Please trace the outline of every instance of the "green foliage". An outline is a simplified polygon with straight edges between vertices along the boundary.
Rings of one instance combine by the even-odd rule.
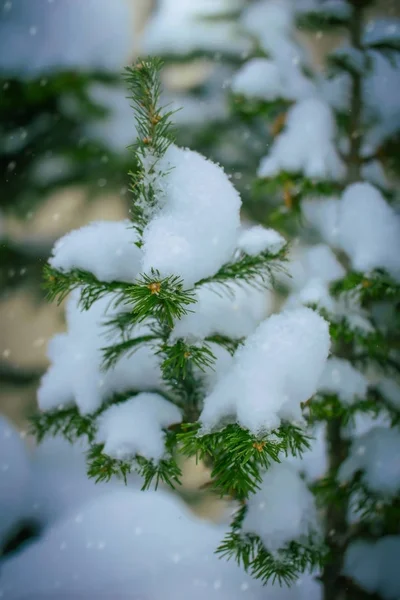
[[[366,47],[370,50],[381,53],[390,63],[395,69],[397,66],[397,60],[399,55],[400,49],[400,36],[397,31],[392,34],[388,33],[380,39],[377,39],[367,44]]]
[[[243,501],[251,494],[256,492],[262,480],[263,471],[269,467],[273,461],[280,462],[282,456],[289,454],[300,454],[309,447],[309,440],[306,434],[299,428],[289,424],[284,425],[268,434],[256,436],[236,424],[230,424],[221,430],[213,433],[202,434],[199,423],[183,425],[182,430],[177,437],[181,453],[187,456],[196,456],[196,460],[203,460],[212,464],[211,480],[210,487],[222,496],[228,495]]]
[[[63,272],[53,268],[47,264],[44,268],[44,288],[46,292],[48,300],[52,302],[56,300],[60,305],[68,296],[72,292],[77,289],[81,289],[79,304],[85,310],[89,310],[93,303],[110,293],[116,293],[128,289],[130,285],[123,282],[101,282],[90,272],[79,269],[74,269],[68,272]]]
[[[283,171],[272,178],[260,178],[255,184],[258,189],[270,194],[271,193],[275,194],[279,193],[282,195],[285,190],[291,194],[293,204],[298,201],[306,197],[319,196],[329,196],[334,195],[340,191],[340,186],[336,183],[332,181],[327,181],[315,179],[310,179],[306,177],[301,173],[294,173]]]
[[[195,296],[193,291],[184,289],[183,281],[177,276],[169,276],[162,279],[157,271],[152,270],[150,275],[143,274],[138,278],[137,283],[133,284],[126,291],[125,297],[127,302],[135,313],[137,323],[141,322],[150,316],[161,324],[165,324],[172,328],[175,319],[180,319],[190,311],[187,307],[195,302]]]
[[[247,98],[243,96],[234,94],[230,99],[231,110],[240,116],[241,119],[246,123],[251,123],[252,120],[257,119],[264,119],[269,122],[273,122],[280,115],[287,112],[291,105],[291,103],[284,99],[280,99],[269,102],[257,99]]]
[[[72,407],[60,408],[52,411],[37,413],[31,417],[31,432],[36,438],[39,443],[43,441],[45,437],[53,436],[54,437],[60,435],[64,437],[71,443],[75,442],[79,437],[86,436],[89,441],[93,440],[96,429],[94,420],[92,415],[81,415],[77,407],[72,405]]]
[[[154,342],[158,340],[158,336],[149,334],[150,335],[144,335],[128,339],[119,343],[108,346],[102,349],[104,359],[103,362],[103,369],[106,371],[116,365],[116,364],[124,355],[129,356],[141,347],[146,344]]]
[[[346,52],[344,48],[330,54],[326,60],[329,76],[332,77],[340,75],[344,72],[351,74],[349,75],[361,76],[365,75],[371,71],[372,67],[372,57],[364,53],[355,56],[351,53]]]
[[[326,557],[326,550],[319,539],[311,531],[307,539],[301,542],[294,541],[290,542],[273,554],[267,550],[259,536],[252,533],[244,533],[242,527],[247,509],[244,505],[238,512],[232,524],[231,529],[217,550],[220,555],[226,558],[233,558],[256,578],[265,583],[269,582],[290,585],[294,583],[300,573],[320,567]]]
[[[350,17],[350,11],[342,14],[334,11],[329,11],[329,9],[322,6],[320,10],[300,12],[297,18],[297,25],[300,30],[304,29],[311,31],[330,31],[333,29],[343,28],[348,26]]]
[[[352,292],[360,300],[361,304],[365,304],[371,301],[384,300],[392,300],[400,302],[400,285],[382,269],[375,269],[366,275],[362,273],[349,271],[344,278],[335,282],[331,286],[331,292],[334,296],[338,296],[344,292]]]
[[[212,367],[216,359],[209,346],[206,344],[196,346],[185,343],[182,339],[178,339],[173,345],[166,344],[162,344],[158,352],[164,359],[161,366],[164,379],[167,380],[178,378],[185,379],[190,368],[196,367],[204,372],[207,368]]]
[[[85,437],[90,447],[87,454],[88,474],[97,481],[108,481],[115,476],[127,483],[129,474],[137,473],[143,479],[143,490],[163,484],[174,488],[180,485],[181,474],[177,456],[195,456],[210,466],[211,474],[210,489],[221,496],[228,496],[245,504],[250,496],[259,489],[265,470],[288,454],[300,455],[309,445],[309,438],[301,428],[285,422],[277,429],[256,436],[236,424],[227,424],[218,432],[202,433],[199,418],[206,394],[204,372],[213,368],[215,360],[212,344],[217,344],[233,355],[244,341],[216,334],[195,342],[173,337],[174,323],[196,308],[196,291],[204,285],[216,293],[232,294],[231,283],[263,289],[275,284],[275,276],[283,270],[288,251],[286,244],[278,253],[263,252],[253,257],[237,249],[232,259],[211,276],[196,282],[192,289],[186,289],[181,278],[173,275],[164,278],[156,270],[141,274],[132,282],[111,281],[103,282],[87,271],[76,269],[66,272],[46,266],[45,286],[49,299],[61,302],[75,289],[80,293],[79,307],[87,311],[98,299],[110,297],[110,304],[121,311],[104,323],[104,331],[109,334],[109,344],[103,348],[103,369],[112,369],[123,356],[129,355],[145,345],[159,358],[163,380],[163,391],[155,390],[177,406],[182,412],[184,424],[175,424],[165,431],[165,454],[158,463],[138,454],[116,458],[107,454],[104,445],[96,440],[98,419],[109,406],[125,401],[142,390],[136,390],[106,398],[101,407],[90,415],[81,415],[77,407],[68,407],[35,416],[33,426],[40,440],[46,435],[63,435],[72,442],[79,437]],[[159,106],[160,90],[159,78],[161,62],[156,59],[144,59],[126,72],[136,116],[138,140],[134,147],[136,171],[132,176],[133,206],[131,216],[138,235],[137,245],[141,247],[143,230],[157,209],[159,178],[169,174],[161,172],[159,162],[173,140],[170,113]],[[276,556],[268,552],[258,538],[240,533],[236,527],[234,537],[226,542],[224,554],[239,556],[251,573],[265,581],[271,578],[284,582],[292,581],[300,571],[317,563],[318,551],[306,541],[290,543]]]
[[[49,194],[65,186],[79,184],[98,188],[98,178],[104,180],[106,188],[118,189],[126,183],[124,161],[102,143],[85,139],[83,129],[89,122],[96,122],[107,116],[107,111],[92,100],[89,91],[91,84],[101,84],[114,89],[120,78],[100,72],[79,73],[66,71],[53,73],[30,79],[0,74],[0,138],[0,192],[2,212],[23,218]],[[48,181],[42,180],[37,174],[42,161],[53,157],[65,159],[68,168],[57,173]],[[59,99],[66,95],[74,100],[76,110],[72,111]]]
[[[372,396],[368,398],[362,398],[349,404],[343,404],[335,394],[327,394],[317,393],[307,404],[309,423],[320,422],[325,422],[332,419],[340,418],[343,426],[347,426],[349,423],[354,422],[354,417],[361,412],[369,415],[375,419],[378,415],[383,407],[376,403],[376,398]]]
[[[212,276],[203,279],[196,283],[196,287],[202,286],[206,284],[221,284],[225,286],[231,282],[238,284],[244,284],[259,288],[263,288],[273,286],[275,282],[275,274],[284,271],[284,262],[287,256],[288,247],[286,244],[276,255],[266,251],[254,256],[248,255],[244,253],[240,253],[236,260],[222,266],[220,270]]]
[[[122,460],[113,458],[103,452],[104,444],[93,444],[88,452],[87,462],[88,466],[88,476],[94,478],[97,483],[101,481],[108,481],[113,477],[122,478],[126,485],[129,473],[136,472],[143,478],[142,490],[149,490],[153,485],[156,490],[161,482],[173,488],[180,483],[181,472],[175,460],[171,457],[164,458],[157,463],[138,455],[129,460]]]
[[[137,141],[134,147],[137,169],[130,172],[133,201],[131,212],[133,223],[139,235],[138,247],[141,243],[140,238],[151,214],[155,210],[158,201],[157,196],[156,179],[160,174],[158,170],[158,163],[174,139],[170,117],[173,113],[167,111],[160,106],[160,95],[161,91],[160,72],[163,64],[160,59],[142,59],[132,67],[126,68],[126,79],[130,92],[130,97],[135,114],[137,133]]]

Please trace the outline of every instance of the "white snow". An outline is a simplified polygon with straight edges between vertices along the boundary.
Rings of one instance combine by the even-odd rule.
[[[173,54],[171,55],[188,54],[196,51],[221,52],[237,55],[250,48],[248,42],[241,34],[235,20],[229,18],[229,13],[242,7],[242,0],[230,2],[226,0],[162,0],[144,28],[141,40],[141,53],[154,55]],[[213,16],[226,14],[226,19],[212,19]]]
[[[315,244],[317,245],[301,248],[300,250],[289,265],[288,270],[291,277],[288,281],[292,289],[300,289],[312,279],[318,280],[326,284],[341,278],[345,275],[345,269],[339,262],[331,248],[324,244]]]
[[[160,209],[145,229],[143,237],[143,257],[142,270],[149,273],[151,269],[157,269],[163,277],[171,275],[179,275],[184,281],[186,288],[203,278],[213,275],[223,264],[232,258],[235,247],[240,221],[239,211],[241,203],[239,195],[222,169],[222,168],[195,152],[172,145],[157,165],[160,171],[168,174],[159,181],[161,191],[159,201]]]
[[[347,187],[340,199],[317,199],[302,201],[302,212],[309,224],[314,227],[327,242],[347,253],[355,270],[366,272],[376,268],[385,268],[396,279],[400,279],[400,217],[386,201],[379,190],[369,183],[364,182],[353,184]]]
[[[260,225],[257,225],[244,230],[240,235],[238,241],[238,248],[248,255],[255,256],[266,251],[272,254],[277,254],[283,247],[286,243],[286,240],[276,231],[272,229],[267,229]]]
[[[345,173],[345,168],[335,148],[336,126],[333,114],[329,106],[319,98],[309,98],[299,102],[288,111],[285,129],[275,140],[268,155],[262,159],[258,171],[258,177],[273,177],[283,170],[294,174],[299,173],[312,179],[341,180]]]
[[[265,291],[230,283],[222,293],[216,293],[212,286],[201,286],[196,293],[196,303],[191,307],[191,311],[175,322],[172,338],[185,338],[189,340],[203,339],[209,336],[217,334],[236,339],[246,336],[253,332],[259,323],[265,316],[269,306],[269,297]]]
[[[364,164],[361,170],[362,179],[365,180],[373,185],[383,189],[391,189],[392,184],[386,173],[382,163],[377,160],[371,160]]]
[[[22,0],[11,0],[9,10],[2,10],[2,20],[0,24],[0,68],[10,72],[20,72],[33,76],[53,69],[70,68],[118,70],[130,60],[133,46],[134,18],[132,8],[126,0],[115,0],[111,3],[107,0],[85,0],[85,2],[72,2],[68,0],[29,2]],[[92,27],[95,19],[96,27]]]
[[[272,465],[264,475],[259,491],[250,497],[247,504],[248,508],[243,524],[243,531],[258,534],[267,550],[273,553],[282,548],[291,540],[302,541],[308,534],[317,530],[317,518],[313,495],[294,467],[288,463],[284,462]]]
[[[27,507],[27,500],[26,496],[29,485],[29,457],[23,441],[18,433],[7,419],[0,415],[0,554],[3,545],[8,539],[19,522],[25,515]]]
[[[294,19],[293,4],[287,0],[260,0],[260,1],[252,3],[244,10],[241,19],[243,29],[256,38],[261,45],[263,49],[274,61],[278,61],[280,65],[290,67],[304,61],[304,56],[301,48],[292,37],[295,30]]]
[[[378,387],[379,390],[383,395],[388,403],[395,409],[400,410],[400,386],[398,382],[393,379],[385,378],[379,382]]]
[[[243,12],[241,22],[243,28],[262,48],[270,60],[262,59],[253,59],[242,68],[237,75],[234,84],[234,91],[249,97],[253,97],[269,101],[281,98],[291,100],[299,100],[315,93],[315,87],[313,82],[302,73],[301,66],[310,63],[302,46],[295,40],[295,30],[293,4],[287,0],[260,0],[247,6]]]
[[[262,58],[253,58],[244,64],[237,72],[233,78],[231,87],[233,92],[249,98],[270,101],[280,98],[285,98],[285,90],[281,72],[277,65],[273,61]]]
[[[228,371],[232,367],[233,355],[220,345],[215,343],[209,343],[210,348],[216,360],[214,362],[211,368],[206,369],[205,371],[197,370],[199,378],[202,380],[204,387],[204,393],[210,393],[216,384]]]
[[[59,270],[68,272],[74,269],[81,269],[93,273],[99,281],[109,282],[118,281],[134,282],[140,270],[141,260],[141,252],[135,244],[137,240],[137,234],[131,224],[128,220],[119,222],[98,221],[69,232],[56,242],[49,260],[50,265]]]
[[[339,239],[341,246],[349,256],[354,269],[363,272],[381,267],[386,269],[395,279],[400,280],[400,218],[385,200],[379,191],[368,183],[356,183],[347,187],[344,193],[340,204],[338,225],[339,231]]]
[[[310,439],[310,448],[304,451],[301,456],[296,456],[289,454],[286,460],[297,469],[298,472],[304,474],[306,481],[312,483],[325,476],[328,470],[328,460],[326,436],[326,428],[325,424],[319,424],[312,429],[305,432],[313,439]]]
[[[370,490],[384,496],[394,496],[400,491],[400,433],[397,428],[375,427],[362,436],[353,441],[349,456],[342,464],[339,471],[339,480],[348,482],[357,471],[362,471],[363,480]]]
[[[118,459],[130,459],[138,454],[150,460],[157,462],[163,458],[165,450],[163,429],[182,421],[180,410],[173,404],[158,394],[150,393],[141,393],[136,396],[120,404],[113,405],[101,414],[98,420],[98,430],[96,438],[99,443],[104,443],[104,453]]]
[[[376,541],[358,540],[351,543],[345,554],[344,574],[350,577],[369,593],[377,593],[385,600],[397,600],[400,594],[400,582],[398,564],[398,559],[400,552],[400,536],[391,535],[387,535]]]
[[[394,44],[400,42],[400,19],[393,18],[385,18],[375,19],[369,22],[366,27],[363,36],[363,43],[367,46],[383,43],[390,43]]]
[[[293,308],[301,305],[316,304],[323,307],[331,312],[335,312],[335,302],[329,292],[329,283],[344,276],[345,272],[344,269],[329,246],[322,244],[317,244],[313,246],[296,248],[288,264],[287,271],[290,277],[287,277],[282,281],[293,291],[288,298],[285,306],[288,308]]]
[[[219,89],[207,89],[207,93],[201,97],[191,94],[190,89],[188,93],[164,93],[162,97],[162,104],[172,111],[176,111],[173,116],[173,120],[176,127],[181,128],[187,127],[200,128],[211,123],[225,121],[229,116],[229,109],[226,97],[220,92],[224,92],[220,86]]]
[[[94,479],[89,479],[87,474],[86,459],[87,443],[81,439],[71,444],[61,437],[45,439],[33,450],[30,467],[30,483],[26,493],[26,509],[25,516],[37,523],[44,528],[51,527],[61,519],[72,515],[79,521],[79,510],[82,504],[103,494],[124,486],[124,482],[116,479],[106,483],[102,482],[96,483]],[[133,476],[129,477],[129,486],[133,485]],[[137,475],[137,485],[139,486],[140,479]]]
[[[364,399],[366,395],[368,386],[368,380],[363,374],[353,367],[349,361],[335,357],[328,358],[328,360],[318,385],[318,391],[330,394],[336,394],[341,402],[345,404],[350,404],[358,400]]]
[[[66,600],[66,598],[118,600],[128,596],[134,600],[204,600],[205,595],[211,600],[263,600],[267,594],[269,600],[318,600],[320,587],[307,576],[301,577],[300,584],[289,589],[270,585],[264,586],[247,575],[232,561],[221,560],[213,553],[225,534],[225,529],[194,517],[177,498],[160,490],[156,492],[143,492],[123,489],[111,492],[83,505],[77,512],[46,531],[43,537],[3,563],[0,588],[5,598],[29,598],[33,600],[42,600],[48,595],[55,600]]]
[[[353,72],[357,73],[361,76],[365,76],[368,71],[368,61],[367,56],[364,51],[358,49],[350,46],[345,45],[338,48],[332,52],[331,56],[337,58],[345,63],[351,70]]]
[[[323,241],[334,247],[337,247],[338,233],[339,199],[331,197],[324,197],[322,198],[312,198],[303,200],[301,204],[302,215],[307,223],[319,233]]]
[[[296,308],[300,306],[305,306],[316,305],[327,310],[331,313],[334,313],[335,309],[335,303],[329,292],[328,285],[321,280],[316,278],[312,278],[299,291],[291,293],[285,302],[284,307],[289,309]]]
[[[76,404],[82,414],[92,412],[99,408],[104,400],[114,393],[139,390],[143,391],[161,389],[161,374],[157,357],[149,346],[142,346],[131,356],[126,355],[117,362],[116,366],[104,372],[102,370],[103,355],[101,349],[111,343],[105,334],[104,321],[112,316],[112,303],[115,297],[110,295],[94,303],[89,311],[81,311],[78,305],[80,290],[76,290],[69,298],[66,311],[67,332],[53,337],[49,344],[48,355],[51,365],[42,379],[38,392],[38,400],[39,408],[44,411],[57,408],[61,405]],[[135,335],[142,335],[149,331],[145,327],[135,330]]]
[[[219,425],[222,420],[233,419],[254,433],[273,429],[279,426],[282,419],[301,422],[302,418],[300,404],[312,396],[315,392],[329,352],[330,340],[327,322],[311,309],[301,308],[272,316],[262,323],[253,334],[248,337],[244,345],[236,352],[232,366],[226,374],[217,383],[214,389],[205,399],[203,411],[200,418],[205,432]]]
[[[269,102],[280,99],[289,100],[299,100],[310,95],[315,91],[312,82],[308,79],[299,71],[293,77],[293,68],[288,72],[284,69],[278,63],[268,59],[262,58],[253,58],[244,64],[237,72],[232,81],[231,90],[236,94],[242,95],[247,98],[262,100]]]

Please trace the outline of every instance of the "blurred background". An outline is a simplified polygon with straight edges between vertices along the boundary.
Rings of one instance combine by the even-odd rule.
[[[94,220],[120,219],[129,214],[128,170],[134,165],[128,147],[135,139],[135,123],[121,75],[124,67],[141,54],[154,54],[164,57],[165,102],[183,108],[176,115],[178,143],[188,145],[221,162],[232,175],[242,192],[246,191],[244,160],[250,173],[257,163],[260,147],[265,147],[267,132],[260,126],[251,137],[228,119],[227,90],[231,74],[246,54],[246,41],[240,32],[240,14],[249,0],[0,0],[0,390],[0,411],[22,429],[26,428],[27,416],[34,410],[36,385],[46,366],[46,345],[55,332],[63,330],[63,310],[45,300],[41,287],[41,271],[55,241],[65,232]],[[324,55],[340,42],[338,35],[303,34],[315,64],[322,67]],[[395,0],[382,0],[375,5],[373,16],[400,16],[400,4]]]

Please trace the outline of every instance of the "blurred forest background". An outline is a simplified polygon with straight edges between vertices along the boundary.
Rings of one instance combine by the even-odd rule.
[[[46,302],[40,286],[42,269],[54,242],[65,232],[94,220],[116,220],[128,215],[129,196],[127,171],[131,165],[127,146],[133,142],[135,134],[133,117],[121,78],[122,68],[146,50],[146,27],[163,2],[149,0],[0,0],[0,361],[0,411],[24,430],[27,417],[34,409],[36,385],[47,364],[46,351],[48,340],[58,331],[63,331],[63,316],[61,308]],[[223,161],[206,123],[219,106],[214,100],[224,92],[226,78],[219,72],[213,77],[215,62],[223,69],[224,56],[219,53],[209,57],[204,54],[171,56],[166,52],[165,82],[167,100],[185,109],[177,115],[178,141],[201,151],[205,148],[229,169],[229,160]],[[341,41],[337,34],[304,34],[300,32],[311,51],[316,64],[322,65],[324,56]],[[391,17],[400,15],[400,4],[395,0],[381,0],[374,8],[374,16]],[[187,11],[189,0],[173,0],[176,14]],[[224,5],[232,4],[232,20],[239,4],[237,0],[225,0]],[[174,35],[178,38],[180,34],[178,21]],[[230,171],[236,172],[233,160]]]

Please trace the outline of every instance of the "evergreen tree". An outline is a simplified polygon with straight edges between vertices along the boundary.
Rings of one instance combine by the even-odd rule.
[[[179,455],[195,456],[211,465],[210,489],[233,500],[238,505],[230,533],[221,542],[218,553],[235,559],[262,582],[293,583],[305,570],[317,568],[324,555],[314,498],[288,457],[301,454],[310,444],[302,425],[301,405],[311,399],[326,363],[330,344],[327,322],[312,309],[302,307],[263,320],[263,292],[282,269],[288,246],[276,231],[259,227],[240,229],[240,197],[221,168],[194,152],[178,148],[173,142],[169,112],[160,106],[159,60],[145,59],[126,71],[139,135],[134,151],[138,169],[132,172],[132,223],[91,224],[62,238],[54,248],[46,274],[49,298],[63,300],[72,292],[67,307],[68,333],[55,337],[48,351],[52,363],[40,386],[38,397],[41,411],[33,421],[38,438],[62,433],[71,442],[82,436],[89,442],[88,473],[98,481],[109,480],[116,475],[126,481],[130,472],[137,472],[143,477],[143,490],[162,483],[179,489],[180,478]]]
[[[259,207],[263,197],[273,206],[278,198],[279,228],[300,234],[301,244],[288,266],[293,278],[285,283],[290,294],[285,307],[312,306],[331,322],[332,353],[318,386],[318,393],[304,405],[304,413],[317,436],[312,453],[304,458],[303,467],[318,498],[325,519],[325,541],[329,550],[321,577],[325,600],[364,598],[397,598],[400,590],[394,555],[400,544],[399,480],[398,459],[400,447],[399,416],[399,327],[400,223],[398,213],[398,195],[392,182],[397,167],[393,152],[399,133],[398,104],[391,102],[398,89],[400,68],[399,53],[400,26],[397,20],[367,21],[367,11],[375,3],[364,0],[349,0],[345,2],[310,2],[295,14],[290,4],[268,1],[258,3],[259,10],[269,14],[275,11],[276,20],[286,24],[286,39],[295,34],[294,24],[322,32],[338,29],[347,35],[345,43],[327,57],[327,77],[303,73],[299,96],[287,95],[296,79],[281,69],[282,40],[266,35],[268,42],[276,45],[276,54],[244,65],[236,77],[234,89],[240,90],[246,108],[261,100],[263,105],[279,107],[281,128],[258,170]],[[277,223],[268,211],[265,221]]]

